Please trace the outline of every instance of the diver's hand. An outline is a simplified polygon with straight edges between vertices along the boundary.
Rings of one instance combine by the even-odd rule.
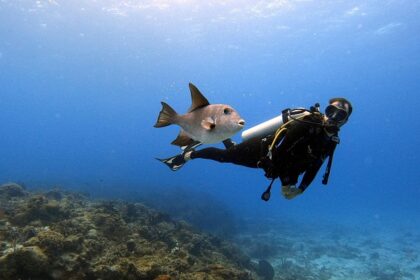
[[[289,200],[294,198],[302,193],[303,191],[295,186],[296,185],[286,185],[282,186],[282,193],[285,198]]]
[[[302,194],[303,191],[301,189],[294,187],[295,188],[291,188],[288,195],[285,196],[285,198],[290,200],[291,199],[292,199],[301,194]]]
[[[286,197],[287,194],[289,194],[291,186],[292,185],[283,185],[281,188],[282,195]]]

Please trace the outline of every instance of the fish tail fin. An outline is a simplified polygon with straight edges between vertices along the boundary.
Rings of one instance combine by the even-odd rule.
[[[162,106],[162,108],[159,114],[157,121],[154,126],[155,128],[164,127],[170,125],[174,123],[176,118],[178,115],[174,109],[170,107],[167,103],[163,102],[161,102]]]

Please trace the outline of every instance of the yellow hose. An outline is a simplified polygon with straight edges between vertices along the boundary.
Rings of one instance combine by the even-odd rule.
[[[303,116],[298,117],[290,120],[284,124],[279,127],[276,132],[273,140],[270,146],[269,145],[268,154],[271,160],[272,156],[272,152],[271,152],[277,141],[284,131],[285,133],[287,129],[286,126],[295,120],[297,120],[301,119],[307,115],[303,115]]]

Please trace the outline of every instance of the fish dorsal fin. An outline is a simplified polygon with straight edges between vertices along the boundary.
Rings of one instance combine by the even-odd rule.
[[[195,141],[186,134],[184,130],[181,130],[179,134],[175,140],[171,142],[171,144],[182,147],[183,146],[187,146],[193,143]]]
[[[191,112],[202,107],[206,106],[210,104],[208,101],[198,89],[196,86],[191,83],[189,83],[190,93],[191,91],[192,104],[188,111],[189,112]]]

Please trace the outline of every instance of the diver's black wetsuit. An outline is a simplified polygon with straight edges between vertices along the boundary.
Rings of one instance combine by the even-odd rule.
[[[283,185],[296,185],[299,175],[305,173],[299,188],[303,191],[310,185],[323,163],[325,159],[333,154],[338,138],[336,132],[330,137],[322,126],[322,114],[311,114],[303,118],[302,121],[292,121],[287,125],[287,129],[283,137],[277,141],[277,145],[273,148],[271,161],[267,156],[268,149],[274,138],[273,134],[263,138],[253,138],[233,146],[228,149],[206,148],[201,150],[193,151],[190,155],[192,159],[200,158],[241,165],[253,168],[261,168],[265,170],[267,178],[280,178]]]

